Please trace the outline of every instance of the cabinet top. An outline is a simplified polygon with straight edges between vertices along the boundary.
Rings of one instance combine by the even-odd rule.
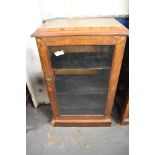
[[[113,18],[71,18],[67,19],[50,19],[45,21],[42,26],[37,29],[32,35],[32,36],[39,37],[58,36],[75,35],[128,35],[128,29],[116,20]]]

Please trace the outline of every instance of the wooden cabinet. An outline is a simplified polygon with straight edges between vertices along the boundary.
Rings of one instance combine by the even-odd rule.
[[[51,105],[52,117],[52,124],[55,126],[111,126],[111,113],[119,76],[123,55],[127,34],[128,36],[128,30],[116,20],[112,18],[89,18],[87,19],[56,19],[48,20],[39,28],[33,34],[36,38],[39,53],[45,80]]]

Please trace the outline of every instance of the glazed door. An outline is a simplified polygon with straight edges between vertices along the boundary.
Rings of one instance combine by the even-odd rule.
[[[92,45],[86,46],[80,45],[78,46],[67,46],[49,47],[48,49],[50,58],[51,66],[51,70],[53,70],[55,78],[55,85],[60,115],[104,115],[105,108],[106,94],[107,96],[108,83],[110,75],[114,46],[104,45]]]
[[[59,126],[99,126],[110,125],[111,121],[111,113],[117,85],[120,70],[123,56],[124,48],[126,40],[126,36],[66,36],[64,37],[57,37],[37,38],[37,43],[41,62],[48,91],[49,98],[51,103],[52,116],[54,123]]]

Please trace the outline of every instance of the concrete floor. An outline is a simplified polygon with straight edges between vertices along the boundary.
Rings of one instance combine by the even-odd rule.
[[[50,122],[51,114],[49,105],[40,105],[36,110],[31,104],[27,104],[27,134],[26,138],[27,142],[27,155],[129,155],[129,132],[128,125],[124,126],[120,126],[120,125],[116,123],[117,117],[115,110],[114,109],[113,115],[115,119],[113,122],[111,127],[91,127],[93,128],[87,127],[51,127]]]

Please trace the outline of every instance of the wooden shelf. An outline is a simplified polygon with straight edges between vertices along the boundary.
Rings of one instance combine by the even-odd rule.
[[[99,74],[103,72],[105,70],[110,70],[110,68],[108,67],[104,67],[106,68],[95,68],[81,69],[53,69],[55,75],[79,75],[82,74],[80,75],[95,74]]]

